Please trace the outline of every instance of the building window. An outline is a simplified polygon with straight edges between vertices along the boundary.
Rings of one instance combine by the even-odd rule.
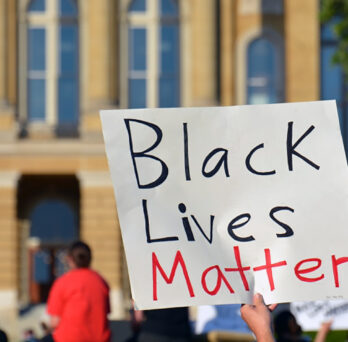
[[[28,120],[32,121],[39,120],[45,120],[46,106],[46,31],[44,28],[34,27],[28,27],[28,83],[27,81],[28,88],[28,92],[27,96],[28,100]]]
[[[276,61],[276,51],[271,41],[266,38],[261,37],[254,40],[249,44],[247,52],[247,104],[262,104],[279,102],[281,99],[277,96]]]
[[[348,90],[348,85],[346,80],[345,82],[344,73],[342,67],[332,63],[332,57],[336,50],[338,43],[337,37],[335,35],[333,29],[333,22],[331,22],[321,26],[321,99],[326,100],[336,100],[338,111],[342,135],[346,152],[348,152],[348,122],[347,118],[348,112],[348,100],[347,96]]]
[[[130,108],[155,107],[172,107],[179,106],[180,102],[179,76],[180,70],[179,59],[180,61],[179,46],[179,7],[177,1],[173,0],[135,0],[130,2],[127,15],[128,21],[128,28],[127,32],[128,36],[128,45],[127,76],[128,82],[126,98],[127,102],[126,106]]]
[[[31,1],[28,7],[29,11],[32,12],[44,12],[46,8],[45,0],[35,0]]]
[[[22,107],[22,120],[24,115],[24,121],[30,124],[41,123],[58,129],[78,126],[79,96],[78,48],[79,44],[78,35],[78,8],[75,0],[33,0],[27,5],[26,22],[26,51],[22,51],[26,57],[26,86],[21,97],[26,99],[26,103]]]

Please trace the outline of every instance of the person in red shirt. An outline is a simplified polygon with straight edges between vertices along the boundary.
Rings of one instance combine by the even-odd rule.
[[[68,252],[68,262],[70,270],[55,281],[50,291],[47,303],[47,311],[50,316],[50,322],[53,332],[41,340],[45,342],[51,341],[58,342],[109,342],[111,337],[107,316],[110,311],[109,296],[109,287],[107,283],[97,272],[90,269],[91,257],[91,250],[88,245],[83,242],[79,241],[72,244]]]

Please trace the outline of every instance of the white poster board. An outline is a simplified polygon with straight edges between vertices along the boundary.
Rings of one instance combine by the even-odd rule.
[[[267,303],[338,298],[348,298],[348,190],[346,161],[340,131],[335,101],[316,102],[227,107],[114,110],[100,112],[109,166],[113,182],[131,284],[132,294],[138,308],[145,309],[205,304],[250,303],[255,292],[262,292]]]
[[[295,316],[297,321],[302,327],[303,331],[315,331],[319,330],[320,326],[324,322],[332,321],[331,330],[348,330],[348,300],[326,300],[324,301],[296,302],[290,304],[291,311]]]

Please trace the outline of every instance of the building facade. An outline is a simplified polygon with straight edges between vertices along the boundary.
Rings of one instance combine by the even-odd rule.
[[[93,266],[109,281],[112,297],[112,318],[119,319],[126,318],[129,305],[129,287],[113,191],[106,160],[99,116],[99,109],[233,105],[338,99],[343,139],[347,131],[345,87],[341,69],[329,62],[337,43],[329,26],[321,27],[319,21],[319,0],[30,0],[0,0],[0,326],[17,333],[16,322],[23,310],[45,302],[52,280],[64,272],[64,248],[73,240],[81,238],[91,245],[94,257]]]

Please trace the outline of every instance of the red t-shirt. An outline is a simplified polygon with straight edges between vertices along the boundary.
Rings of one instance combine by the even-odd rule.
[[[59,326],[54,330],[53,335],[55,342],[109,342],[111,334],[108,324],[107,315],[110,311],[109,296],[109,288],[105,280],[96,272],[87,268],[79,268],[68,272],[56,280],[53,285],[50,292],[47,304],[47,311],[49,315],[60,317]]]

